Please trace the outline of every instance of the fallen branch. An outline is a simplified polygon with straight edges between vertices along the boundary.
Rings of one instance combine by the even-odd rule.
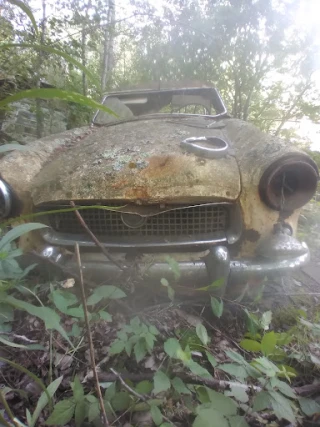
[[[185,382],[200,385],[205,385],[210,388],[216,390],[224,390],[229,389],[233,386],[241,387],[247,391],[254,390],[252,391],[258,392],[262,391],[262,387],[234,382],[214,379],[204,378],[179,372],[174,372],[174,376],[178,377]],[[155,374],[151,373],[144,373],[138,374],[124,373],[121,374],[122,380],[129,380],[133,382],[139,382],[145,380],[152,380]],[[98,372],[98,376],[100,381],[109,382],[113,382],[120,378],[115,374],[111,374],[104,372]]]
[[[127,384],[119,373],[112,368],[110,368],[110,370],[116,378],[117,379],[118,379],[126,390],[133,395],[139,399],[143,401],[149,405],[148,403],[149,397],[143,395],[139,393],[138,393],[134,390]],[[163,419],[170,424],[175,427],[177,426],[168,418],[164,415],[162,414]]]
[[[312,395],[320,392],[320,383],[317,383],[313,384],[309,384],[299,387],[295,387],[294,390],[298,396],[310,396]]]
[[[178,377],[185,382],[200,385],[204,385],[215,390],[226,390],[234,386],[242,388],[246,391],[253,391],[257,393],[263,390],[262,387],[246,384],[236,382],[205,378],[203,378],[189,374],[180,372],[173,372],[174,376]],[[153,380],[154,374],[149,372],[136,374],[132,373],[125,373],[121,374],[121,381],[119,377],[120,374],[116,373],[113,369],[110,369],[112,374],[104,372],[98,372],[99,381],[111,382],[115,382],[118,378],[121,382],[127,380],[134,382],[139,382],[145,380]],[[306,385],[299,387],[293,387],[293,391],[299,396],[308,396],[320,392],[320,382],[315,384]]]
[[[96,391],[98,396],[101,411],[102,419],[102,423],[105,427],[109,427],[109,424],[105,409],[102,395],[100,387],[96,368],[95,359],[95,355],[93,343],[90,326],[87,305],[85,292],[84,287],[83,276],[81,262],[79,247],[78,242],[75,245],[75,252],[78,266],[79,270],[79,275],[80,279],[79,281],[81,293],[83,309],[84,311],[84,316],[87,332],[92,370],[94,375]]]
[[[75,213],[80,223],[86,232],[90,237],[97,247],[99,247],[102,252],[106,257],[107,259],[116,265],[119,269],[124,270],[126,267],[122,265],[116,260],[113,257],[106,249],[92,232],[89,228],[81,215],[78,210],[75,210]],[[76,207],[73,201],[71,201],[70,204],[72,207],[76,208]]]

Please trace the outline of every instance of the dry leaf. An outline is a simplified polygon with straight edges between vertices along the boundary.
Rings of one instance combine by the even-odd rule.
[[[75,284],[75,279],[71,278],[69,278],[67,279],[61,283],[61,285],[64,289],[68,289],[73,287]]]

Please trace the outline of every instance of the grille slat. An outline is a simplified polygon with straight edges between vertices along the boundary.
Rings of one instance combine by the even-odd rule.
[[[81,215],[88,226],[93,233],[100,236],[113,237],[156,237],[169,238],[211,233],[219,231],[225,231],[228,226],[228,208],[224,205],[206,205],[200,205],[174,209],[169,211],[159,213],[155,215],[146,217],[145,222],[137,228],[129,228],[122,220],[121,212],[101,209],[87,209],[81,210]],[[74,212],[60,212],[49,215],[47,223],[52,227],[54,231],[62,233],[83,234],[83,229],[75,216]]]

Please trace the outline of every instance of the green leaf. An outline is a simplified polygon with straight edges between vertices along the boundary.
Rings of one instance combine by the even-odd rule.
[[[28,427],[32,427],[36,426],[37,421],[42,411],[47,405],[49,403],[48,394],[50,398],[52,398],[60,385],[63,378],[63,376],[60,376],[60,377],[56,379],[48,385],[47,389],[47,393],[43,392],[42,393],[39,398],[35,409],[31,417],[31,419],[28,423]]]
[[[44,228],[47,228],[48,226],[38,223],[26,223],[28,224],[23,224],[16,226],[13,228],[2,237],[0,241],[0,251],[7,245],[18,238],[27,233],[36,230]]]
[[[104,400],[108,402],[112,400],[116,393],[116,383],[112,383],[106,390],[104,396]]]
[[[291,405],[291,401],[278,392],[272,391],[268,392],[271,398],[271,405],[274,412],[276,416],[279,420],[284,419],[288,420],[289,421],[293,424],[295,423],[295,416],[292,409]]]
[[[180,350],[182,350],[179,341],[175,338],[169,338],[164,344],[164,349],[168,356],[172,358],[176,358],[177,356],[177,352]]]
[[[315,414],[320,413],[320,405],[315,400],[308,398],[301,397],[298,401],[301,409],[304,414],[310,417],[314,415]]]
[[[261,350],[261,345],[258,341],[247,339],[245,339],[241,341],[239,345],[245,350],[247,351],[256,352],[260,352]]]
[[[12,342],[0,336],[0,343],[2,343],[8,346],[15,348],[20,348],[24,350],[44,350],[44,348],[43,346],[39,344],[35,344],[25,345]]]
[[[214,297],[211,297],[211,307],[214,315],[219,318],[222,316],[224,306],[223,301],[224,300],[220,300],[220,301]]]
[[[173,258],[169,256],[167,256],[166,259],[166,261],[169,265],[174,275],[174,279],[177,280],[181,277],[180,267],[178,262]]]
[[[270,383],[272,387],[272,388],[276,388],[283,394],[290,398],[294,399],[298,398],[297,397],[293,389],[285,382],[280,380],[276,377],[274,377],[270,379]]]
[[[134,346],[134,352],[137,363],[138,363],[144,358],[147,353],[147,350],[145,342],[143,339],[139,339],[137,343]]]
[[[211,403],[211,407],[217,410],[222,414],[226,416],[235,415],[237,414],[237,409],[238,407],[236,403],[231,398],[226,396],[223,394],[207,388],[207,392]]]
[[[265,357],[261,357],[253,360],[252,365],[253,366],[257,369],[262,372],[267,376],[269,377],[273,377],[280,371],[278,367]]]
[[[27,423],[28,427],[32,425],[32,420],[30,411],[27,408],[26,410],[26,415]],[[1,427],[4,425],[0,424]],[[0,421],[2,421],[1,419]]]
[[[95,76],[91,73],[89,69],[84,66],[77,60],[65,52],[46,45],[42,45],[27,43],[0,43],[0,48],[31,48],[32,50],[36,50],[50,53],[64,58],[68,62],[72,64],[80,70],[84,72],[90,81],[91,80],[95,84],[99,83]]]
[[[153,405],[151,405],[150,408],[151,415],[154,422],[157,426],[161,424],[163,420],[163,418],[162,414],[160,410],[157,406]]]
[[[45,423],[48,425],[52,425],[65,426],[73,417],[75,411],[75,407],[76,405],[73,399],[66,399],[57,403],[54,407],[54,409],[52,413]]]
[[[31,10],[26,4],[19,0],[8,0],[9,2],[10,3],[20,8],[29,18],[35,31],[36,35],[38,35],[39,34],[37,24],[33,14]]]
[[[180,394],[191,394],[191,392],[186,386],[182,379],[178,377],[176,377],[171,380],[171,383],[174,389]]]
[[[204,368],[196,362],[192,360],[189,360],[185,362],[185,366],[187,366],[194,375],[204,378],[212,379],[212,375]]]
[[[92,294],[88,299],[87,301],[87,305],[94,305],[101,301],[103,299],[109,299],[113,300],[122,298],[126,297],[126,294],[119,288],[115,286],[109,285],[104,285],[95,289]]]
[[[5,107],[9,104],[13,102],[19,101],[26,98],[33,99],[33,98],[46,99],[60,99],[69,102],[75,103],[96,109],[101,110],[113,116],[117,116],[112,110],[105,106],[93,100],[78,93],[59,89],[49,88],[42,88],[38,89],[32,89],[18,92],[0,101],[0,109]]]
[[[135,391],[142,395],[146,394],[150,394],[151,393],[153,389],[153,384],[149,381],[145,380],[138,383],[135,388]]]
[[[174,289],[170,286],[169,285],[167,290],[168,296],[168,298],[172,301],[174,301],[175,293]]]
[[[106,311],[104,310],[102,310],[98,312],[99,315],[101,319],[105,321],[110,322],[112,321],[112,315]]]
[[[294,337],[288,333],[284,332],[280,333],[277,333],[275,334],[277,339],[277,345],[279,346],[283,346],[288,344],[292,341]]]
[[[59,332],[66,340],[73,347],[71,342],[68,337],[65,331],[60,324],[60,317],[55,311],[48,307],[40,306],[42,307],[35,306],[24,301],[15,298],[11,296],[7,296],[5,300],[8,303],[19,309],[25,310],[30,314],[40,318],[40,319],[44,321],[46,329],[53,329]]]
[[[109,350],[109,354],[111,355],[115,355],[121,353],[125,348],[125,344],[127,344],[123,341],[116,339],[111,346]]]
[[[83,402],[84,398],[84,390],[79,378],[77,375],[75,375],[74,380],[74,381],[71,385],[73,391],[73,395],[75,403],[78,403]]]
[[[266,356],[268,356],[274,352],[276,346],[277,340],[277,338],[273,330],[270,332],[265,334],[262,339],[261,344],[261,349],[262,353]]]
[[[68,308],[67,312],[66,314],[72,317],[81,318],[79,319],[84,319],[84,311],[82,307],[83,306],[79,306],[79,307]],[[89,319],[90,321],[90,313],[88,313]]]
[[[163,371],[157,371],[154,376],[154,386],[153,393],[156,395],[169,389],[170,389],[171,385],[170,379],[168,377]]]
[[[129,408],[131,403],[131,398],[128,392],[126,391],[122,391],[115,393],[115,395],[111,400],[111,404],[114,411],[123,411]]]
[[[27,149],[26,147],[19,144],[10,143],[8,144],[4,144],[0,146],[0,154],[11,151],[16,150],[22,151],[26,151]],[[0,45],[1,47],[1,43]]]
[[[217,368],[229,374],[230,375],[235,377],[242,381],[248,376],[248,373],[245,367],[237,364],[220,364]]]
[[[244,365],[247,365],[248,362],[246,361],[242,355],[232,350],[226,350],[225,353],[229,358],[237,363]]]
[[[195,291],[203,291],[208,292],[212,290],[216,290],[222,287],[225,281],[225,279],[223,278],[219,278],[221,279],[218,279],[211,284],[207,286],[199,288],[196,288]]]
[[[207,331],[205,327],[202,323],[198,323],[196,327],[196,332],[198,337],[203,344],[204,345],[206,346],[209,342],[210,340]]]
[[[238,401],[242,403],[247,403],[249,400],[249,398],[247,394],[245,389],[239,385],[238,385],[235,384],[230,386],[230,391],[226,391],[225,394],[227,396],[231,396],[235,398]]]
[[[238,415],[234,416],[228,417],[228,420],[230,424],[230,427],[249,427],[249,426],[244,417]]]
[[[261,325],[257,316],[252,313],[251,313],[246,309],[244,309],[245,314],[246,312],[247,318],[247,325],[248,329],[252,336],[255,336],[258,331],[261,327]]]
[[[264,312],[261,318],[261,322],[260,320],[261,325],[264,330],[268,330],[269,329],[272,318],[272,312],[270,311],[266,311],[268,312]]]
[[[206,352],[206,355],[209,362],[214,369],[218,364],[218,363],[214,356],[208,352]]]
[[[76,404],[75,411],[75,421],[76,427],[81,427],[85,418],[86,418],[86,407],[84,403],[85,402],[80,402]]]
[[[100,407],[98,399],[96,397],[92,396],[95,400],[90,401],[88,406],[88,419],[89,423],[90,423],[96,419],[100,414]]]
[[[147,332],[145,336],[145,340],[147,347],[147,348],[149,351],[153,350],[154,346],[154,343],[156,339],[154,335],[149,332]]]
[[[159,335],[159,331],[157,329],[154,325],[149,325],[149,332],[154,335]]]
[[[198,414],[194,421],[191,427],[229,427],[229,424],[225,417],[217,410],[213,408],[209,407],[205,407],[204,405],[200,405],[197,409]]]
[[[169,283],[167,279],[163,278],[161,278],[160,282],[162,286],[169,288],[167,287],[169,287]]]
[[[255,412],[259,412],[268,408],[271,406],[271,399],[269,394],[265,391],[260,391],[262,392],[257,393],[253,401],[253,406],[252,410]]]

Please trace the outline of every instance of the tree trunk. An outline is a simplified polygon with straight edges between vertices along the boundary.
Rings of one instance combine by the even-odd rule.
[[[40,138],[43,136],[44,127],[43,112],[41,108],[41,99],[37,98],[36,101],[36,110],[37,132],[37,137]],[[46,0],[42,0],[42,18],[40,30],[40,44],[43,45],[45,40],[46,20]],[[38,56],[37,67],[37,79],[36,84],[37,88],[41,88],[41,74],[43,59],[43,51],[39,50]]]
[[[82,27],[81,38],[81,61],[83,66],[86,67],[86,36],[85,25],[84,23]],[[87,83],[86,74],[83,70],[82,73],[82,91],[84,96],[87,96]]]
[[[113,66],[114,59],[113,55],[114,51],[114,40],[115,18],[115,0],[108,0],[108,7],[107,22],[104,29],[104,39],[103,52],[101,72],[101,96],[103,96],[106,89],[107,85]]]
[[[82,24],[81,39],[81,61],[83,66],[86,67],[87,63],[87,30],[86,28],[88,25],[89,10],[92,6],[91,0],[89,0],[85,7],[85,18]],[[84,96],[87,96],[88,87],[86,74],[83,70],[82,73],[82,91]]]

